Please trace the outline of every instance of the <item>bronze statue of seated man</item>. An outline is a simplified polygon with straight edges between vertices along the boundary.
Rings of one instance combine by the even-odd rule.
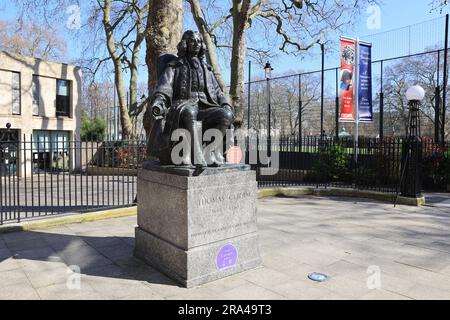
[[[203,153],[203,133],[209,129],[218,129],[224,138],[234,119],[234,114],[226,95],[221,89],[210,67],[205,61],[205,46],[201,36],[198,32],[186,31],[183,35],[182,39],[178,46],[178,57],[168,55],[160,58],[160,73],[158,82],[153,93],[149,110],[156,120],[149,138],[149,154],[160,159],[162,164],[174,164],[169,155],[175,143],[171,141],[172,133],[178,129],[185,129],[190,135],[191,151],[184,154],[180,165],[203,167],[208,166],[220,166],[224,164],[223,147],[217,148],[211,152]],[[201,123],[202,132],[198,127]]]

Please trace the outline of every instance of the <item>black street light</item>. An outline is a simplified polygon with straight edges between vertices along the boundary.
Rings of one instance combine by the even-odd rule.
[[[270,78],[271,78],[273,69],[269,61],[268,60],[264,68],[267,85],[268,106],[268,121],[267,125],[268,141],[268,152],[270,155],[271,151],[271,97]]]
[[[271,78],[271,74],[274,69],[272,67],[269,61],[268,60],[264,68],[266,79],[270,79]]]
[[[320,43],[322,59],[321,62],[321,114],[320,125],[320,129],[321,143],[324,137],[324,88],[325,68],[325,48],[323,43]]]

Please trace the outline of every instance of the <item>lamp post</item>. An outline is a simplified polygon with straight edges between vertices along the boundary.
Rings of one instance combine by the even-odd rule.
[[[325,68],[325,48],[323,43],[320,43],[321,51],[321,113],[320,126],[320,130],[321,144],[324,137],[324,88]]]
[[[268,109],[267,129],[268,137],[268,152],[270,155],[271,149],[271,97],[270,78],[271,78],[273,69],[269,61],[268,60],[264,68],[266,80],[267,82],[267,89]]]
[[[422,169],[421,165],[422,157],[422,147],[420,127],[420,105],[425,96],[425,92],[423,88],[417,85],[416,85],[409,88],[406,93],[409,109],[407,138],[402,145],[402,172],[400,184],[402,196],[414,198],[422,197],[421,193],[422,187]]]

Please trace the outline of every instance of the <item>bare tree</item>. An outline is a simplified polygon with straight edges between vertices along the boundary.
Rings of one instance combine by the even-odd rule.
[[[113,104],[112,98],[114,93],[115,88],[113,82],[108,82],[94,83],[88,80],[83,80],[82,101],[82,106],[85,113],[88,116],[92,119],[101,118],[106,120],[111,112],[111,108]]]
[[[384,86],[386,118],[392,131],[392,135],[404,135],[408,126],[408,108],[405,93],[410,86],[418,84],[425,89],[426,95],[420,109],[422,117],[422,135],[433,136],[435,120],[435,114],[436,102],[439,98],[439,103],[442,109],[443,104],[442,99],[442,94],[444,89],[441,82],[441,89],[437,97],[437,78],[438,68],[443,69],[443,61],[438,67],[437,54],[427,54],[401,59],[385,69],[384,74],[385,84]],[[446,119],[445,127],[450,126],[450,120]],[[439,119],[441,127],[443,119]]]
[[[268,54],[278,43],[278,49],[286,53],[295,55],[308,50],[320,42],[324,43],[328,40],[326,35],[332,30],[339,30],[344,26],[350,25],[357,19],[358,15],[365,4],[375,2],[368,0],[355,0],[351,1],[333,0],[316,1],[304,0],[284,0],[280,1],[262,0],[230,0],[230,9],[223,10],[219,14],[214,0],[204,1],[203,6],[207,6],[208,10],[202,11],[198,0],[189,0],[194,18],[200,31],[206,39],[206,44],[211,46],[210,39],[216,48],[227,48],[231,51],[230,56],[231,77],[230,94],[236,115],[236,127],[241,126],[243,120],[245,104],[244,90],[245,64],[247,53],[250,49],[247,45],[249,38],[254,43],[264,44],[258,48],[250,48],[263,55]],[[209,60],[216,69],[215,57],[212,48],[209,48]],[[208,11],[214,12],[209,16]]]
[[[34,21],[26,22],[14,20],[4,21],[0,21],[0,46],[1,50],[13,53],[39,58],[46,60],[51,59],[60,59],[65,55],[66,49],[66,43],[60,36],[60,32],[56,28],[43,26]]]
[[[312,75],[302,77],[301,86],[301,95],[299,98],[299,75],[288,76],[276,79],[270,81],[271,93],[271,129],[281,134],[294,135],[298,134],[300,117],[302,120],[302,126],[305,130],[307,123],[315,121],[314,117],[318,114],[317,110],[314,106],[320,102],[320,74],[310,74]],[[251,84],[250,107],[250,128],[263,129],[267,128],[268,114],[268,83],[264,80],[256,81]],[[300,100],[302,104],[300,108]]]
[[[83,52],[91,51],[86,55],[92,57],[83,63],[94,81],[100,71],[106,66],[106,74],[110,73],[108,67],[111,63],[113,67],[114,81],[118,99],[118,105],[120,112],[120,120],[122,128],[122,139],[134,138],[136,134],[137,124],[140,115],[145,109],[146,99],[140,99],[144,96],[139,90],[139,73],[141,49],[147,34],[146,27],[149,9],[149,0],[131,0],[127,1],[117,0],[98,0],[93,2],[90,10],[91,14],[84,29],[89,30],[90,41]],[[108,53],[98,55],[105,46]]]
[[[442,13],[444,9],[447,5],[449,3],[448,0],[432,0],[429,5],[431,7],[431,11],[440,11],[440,13]]]
[[[300,117],[303,121],[308,118],[312,118],[317,111],[310,107],[320,101],[320,74],[313,74],[311,75],[302,77],[301,86],[301,97],[299,97],[299,81],[298,76],[292,76],[271,81],[271,92],[272,122],[271,127],[276,129],[284,134],[294,135],[298,133],[299,123]],[[301,99],[301,108],[299,109],[299,102]]]
[[[114,75],[114,82],[118,98],[118,104],[122,129],[122,139],[133,139],[136,120],[143,109],[144,103],[139,103],[138,90],[138,78],[140,50],[146,36],[146,23],[149,6],[148,0],[90,0],[82,4],[89,13],[88,19],[81,25],[79,30],[70,30],[69,34],[84,39],[83,59],[79,59],[85,71],[84,75],[89,76],[93,83],[98,81],[100,70],[106,66],[106,71],[112,64]],[[74,3],[69,0],[15,0],[19,7],[19,21],[23,21],[25,17],[39,16],[41,25],[48,28],[67,19],[66,14],[67,8]],[[128,91],[127,89],[126,80],[129,73]],[[129,95],[127,100],[127,90]]]

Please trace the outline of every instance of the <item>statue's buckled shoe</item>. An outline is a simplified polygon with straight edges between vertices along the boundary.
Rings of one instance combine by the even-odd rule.
[[[220,152],[216,151],[210,153],[205,155],[205,159],[209,167],[218,167],[224,165],[224,160],[223,156],[221,156]]]
[[[216,161],[217,163],[215,156],[213,152],[208,152],[210,153],[205,154],[205,159],[207,163],[207,164],[209,167],[213,167],[217,166]]]
[[[181,162],[181,166],[192,166],[191,161],[191,157],[192,156],[188,155],[184,157],[183,158]]]
[[[203,154],[203,146],[201,140],[202,135],[202,131],[201,122],[195,121],[194,121],[192,125],[193,130],[190,131],[194,134],[192,134],[192,140],[191,138],[192,146],[193,159],[194,159],[193,165],[196,167],[205,167],[209,166]],[[194,133],[195,130],[195,135]]]
[[[216,149],[214,153],[215,153],[215,155],[216,163],[220,166],[221,166],[225,164],[225,158],[224,158],[222,150],[218,149]]]

